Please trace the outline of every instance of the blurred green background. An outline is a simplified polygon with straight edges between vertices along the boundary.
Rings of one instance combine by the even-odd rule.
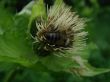
[[[84,17],[88,19],[89,20],[87,23],[86,29],[89,33],[88,37],[87,44],[91,46],[91,50],[89,50],[90,56],[88,60],[90,64],[96,67],[106,68],[110,68],[110,0],[64,0],[65,3],[73,8],[73,11],[77,11],[78,15],[79,13],[81,17]],[[15,71],[13,71],[13,68],[16,67],[15,64],[7,63],[0,62],[0,82],[7,82],[7,78],[9,82],[98,82],[110,82],[110,72],[95,76],[91,77],[79,77],[75,75],[72,75],[68,73],[62,72],[35,72],[32,70],[23,67]],[[7,19],[11,17],[9,16],[13,16],[18,12],[27,4],[32,0],[0,0],[0,18],[1,17],[8,21]],[[46,4],[50,5],[49,6],[53,5],[53,1],[55,0],[44,0]],[[9,15],[5,16],[4,14],[2,17],[3,12],[1,10],[5,10]],[[1,18],[0,19],[0,21],[2,21]],[[9,79],[10,76],[11,75],[11,79],[10,77]],[[2,33],[1,31],[0,33]],[[13,74],[12,76],[11,74]]]

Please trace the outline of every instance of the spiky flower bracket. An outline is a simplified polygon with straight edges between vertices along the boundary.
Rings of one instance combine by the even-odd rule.
[[[42,50],[49,51],[47,52],[52,51],[53,51],[53,53],[57,51],[58,52],[65,52],[65,51],[70,53],[70,55],[72,51],[73,52],[75,53],[71,55],[71,56],[75,56],[74,55],[74,54],[79,54],[79,52],[81,52],[84,48],[86,45],[85,38],[87,34],[88,33],[84,31],[85,24],[85,20],[83,18],[79,18],[79,16],[75,14],[77,13],[71,11],[71,7],[66,6],[64,3],[61,3],[61,4],[57,6],[55,5],[50,8],[47,12],[47,19],[45,20],[42,19],[40,23],[36,21],[36,26],[38,30],[36,34],[35,40],[38,40],[35,42],[41,42],[39,43],[44,44],[42,48]],[[62,54],[55,54],[53,55],[62,56],[68,56],[69,58],[69,54],[67,55],[60,53]]]
[[[84,18],[80,18],[78,14],[77,16],[77,13],[72,11],[71,8],[64,4],[62,0],[56,0],[54,5],[49,9],[48,8],[46,13],[45,6],[45,5],[43,1],[44,0],[38,0],[37,2],[33,2],[33,6],[30,20],[29,25],[29,33],[33,23],[32,21],[33,21],[34,19],[35,23],[34,29],[35,33],[34,37],[30,32],[31,35],[34,40],[33,45],[33,49],[35,53],[38,58],[39,63],[43,65],[50,70],[57,71],[64,71],[78,74],[84,76],[91,76],[106,72],[110,71],[109,69],[102,69],[96,70],[98,69],[94,68],[88,64],[87,59],[83,58],[84,56],[83,51],[85,50],[86,46],[86,37],[88,33],[85,30],[85,25],[86,21]],[[25,12],[26,10],[20,13],[20,14]],[[29,13],[28,14],[29,16]]]
[[[47,11],[47,17],[45,18],[42,16],[41,16],[35,21],[37,30],[34,39],[34,50],[39,57],[40,61],[41,62],[45,65],[50,69],[59,70],[59,69],[62,70],[69,71],[74,68],[74,64],[76,64],[76,67],[80,67],[79,63],[80,57],[79,57],[82,51],[83,50],[84,50],[86,46],[86,42],[85,42],[87,34],[84,30],[86,20],[84,18],[80,18],[76,13],[76,12],[71,11],[71,7],[69,7],[62,2],[58,5],[54,5],[48,10]]]

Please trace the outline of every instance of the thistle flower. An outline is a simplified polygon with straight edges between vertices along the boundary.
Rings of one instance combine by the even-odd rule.
[[[62,55],[62,52],[69,52],[69,53],[73,52],[75,54],[79,53],[82,49],[83,50],[86,45],[85,38],[87,34],[88,33],[84,31],[85,21],[83,18],[79,18],[79,16],[75,14],[77,13],[71,11],[71,7],[66,6],[64,3],[63,3],[58,6],[52,6],[47,12],[47,18],[46,20],[42,19],[41,19],[42,21],[40,23],[36,21],[36,26],[38,30],[36,34],[35,40],[40,43],[39,50],[41,50],[45,52],[52,52],[54,54],[56,51],[58,53],[56,54],[54,55],[61,56],[68,56],[63,53]],[[59,51],[60,54],[58,54]]]

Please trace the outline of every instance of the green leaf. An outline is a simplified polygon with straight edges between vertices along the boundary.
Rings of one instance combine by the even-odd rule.
[[[110,69],[104,68],[97,68],[93,67],[87,63],[85,63],[86,69],[81,71],[80,70],[80,75],[85,76],[93,76],[101,74],[108,72],[110,72]]]
[[[38,0],[37,2],[36,0],[32,8],[32,12],[29,23],[28,28],[29,26],[29,30],[30,32],[31,25],[33,21],[33,20],[37,19],[37,20],[42,17],[45,18],[46,18],[46,10],[45,5],[43,0]]]
[[[32,1],[24,7],[19,13],[16,14],[19,15],[29,15],[29,17],[32,13],[32,8],[35,2],[36,1]]]
[[[77,64],[74,60],[71,60],[71,58],[65,57],[59,57],[52,54],[50,56],[44,57],[43,58],[39,58],[40,60],[39,61],[46,67],[50,70],[54,71],[58,71],[56,72],[61,71],[65,71],[69,69],[69,68],[76,67],[77,68],[81,65]],[[58,53],[57,53],[55,54],[60,54]]]
[[[28,34],[27,33],[28,21],[29,23],[28,17],[22,17],[24,16],[17,17],[13,17],[13,15],[4,9],[2,8],[0,8],[0,12],[2,12],[2,14],[0,14],[0,19],[1,17],[0,22],[0,47],[1,45],[0,50],[0,61],[3,62],[10,62],[17,63],[24,66],[30,66],[36,63],[38,59],[37,58],[33,52],[32,48],[32,44],[31,39],[30,41],[27,37]]]
[[[102,68],[96,68],[90,65],[87,60],[82,59],[80,56],[77,56],[73,58],[75,61],[76,59],[76,61],[80,66],[80,68],[75,68],[71,69],[72,71],[79,75],[84,76],[93,76],[98,75],[103,73],[110,72],[110,69]]]

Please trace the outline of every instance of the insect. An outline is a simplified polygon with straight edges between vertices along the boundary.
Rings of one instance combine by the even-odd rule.
[[[69,32],[65,29],[62,30],[62,31],[58,28],[60,27],[56,27],[52,24],[50,25],[49,26],[42,29],[38,29],[38,31],[36,31],[36,36],[38,37],[35,37],[33,36],[36,41],[37,38],[38,42],[39,43],[35,42],[33,45],[33,48],[35,53],[37,53],[37,55],[45,57],[43,56],[45,56],[49,55],[51,52],[56,51],[60,51],[65,49],[69,49],[71,44],[72,44],[72,42],[70,38],[70,34],[67,33]],[[73,38],[73,34],[71,37]]]
[[[58,49],[56,50],[61,49],[65,49],[69,47],[70,47],[71,42],[70,37],[70,35],[68,35],[66,30],[64,28],[61,32],[61,30],[58,30],[58,28],[56,28],[52,25],[49,26],[49,27],[45,29],[40,32],[38,32],[37,36],[39,36],[39,40],[45,44],[45,49],[48,50],[54,50]]]
[[[48,43],[49,45],[58,46],[59,42],[65,39],[66,39],[62,33],[58,32],[47,32],[49,33],[45,33],[44,36],[46,38],[44,38]],[[60,44],[60,46],[61,46],[61,45]]]

